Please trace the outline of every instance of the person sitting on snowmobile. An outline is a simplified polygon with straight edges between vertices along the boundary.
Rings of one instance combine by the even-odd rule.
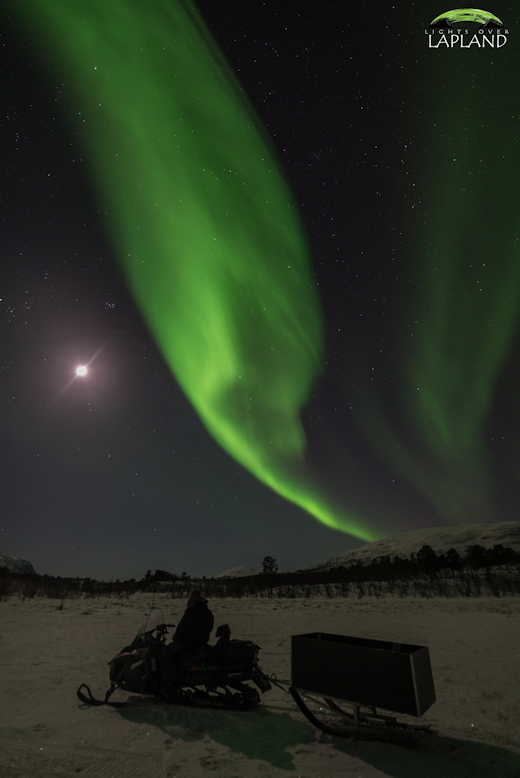
[[[187,655],[193,655],[208,643],[214,623],[214,617],[207,604],[207,600],[203,598],[199,590],[193,590],[190,595],[185,613],[181,619],[173,636],[172,642],[165,647],[164,652],[165,672],[170,682],[179,682],[183,661]]]

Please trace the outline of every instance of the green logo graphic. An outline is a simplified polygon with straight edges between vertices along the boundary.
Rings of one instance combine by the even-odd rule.
[[[430,27],[433,28],[451,27],[457,25],[468,23],[476,23],[486,28],[503,28],[504,24],[498,17],[484,10],[473,8],[463,8],[449,11],[439,15],[431,22]]]

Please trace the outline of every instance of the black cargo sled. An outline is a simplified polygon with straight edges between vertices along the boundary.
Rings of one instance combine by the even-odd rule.
[[[329,734],[360,739],[380,740],[406,745],[416,743],[421,733],[429,729],[431,725],[415,721],[400,721],[388,712],[395,712],[419,718],[436,700],[428,647],[317,632],[292,637],[291,656],[291,684],[289,691],[299,708],[314,725]]]
[[[118,708],[127,704],[108,701],[116,689],[139,694],[155,696],[169,703],[199,707],[210,707],[231,710],[250,710],[260,702],[258,690],[245,682],[252,681],[262,692],[269,691],[271,685],[258,664],[259,646],[250,641],[231,640],[229,625],[222,625],[216,630],[217,643],[181,655],[174,679],[164,664],[164,650],[168,628],[176,625],[164,624],[162,609],[155,608],[151,612],[132,643],[115,656],[110,663],[110,677],[111,685],[103,701],[94,699],[89,688],[83,683],[76,694],[84,704],[97,705],[108,704]],[[86,689],[88,697],[81,690]]]

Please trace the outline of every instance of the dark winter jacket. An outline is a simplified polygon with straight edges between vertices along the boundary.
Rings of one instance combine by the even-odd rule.
[[[180,621],[173,637],[173,641],[182,644],[184,652],[207,644],[214,624],[214,618],[212,613],[209,608],[206,600],[201,599],[192,606],[188,607]]]

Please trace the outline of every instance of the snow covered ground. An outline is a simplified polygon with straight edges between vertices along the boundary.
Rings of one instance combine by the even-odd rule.
[[[133,695],[127,708],[83,708],[76,696],[76,688],[85,681],[99,698],[108,687],[108,661],[133,638],[151,603],[151,595],[139,594],[127,599],[112,598],[65,600],[62,610],[58,601],[46,599],[21,601],[14,596],[0,603],[0,775],[4,778],[71,778],[78,775],[96,778],[142,777],[199,778],[207,774],[229,778],[279,778],[289,773],[304,778],[359,776],[365,778],[516,778],[520,775],[520,598],[431,599],[391,598],[273,600],[269,599],[226,599],[210,601],[216,624],[229,623],[233,637],[254,640],[262,647],[260,658],[264,671],[290,678],[290,635],[320,631],[428,645],[438,699],[424,717],[439,734],[428,734],[414,747],[333,738],[315,730],[301,714],[289,696],[276,688],[264,695],[261,706],[247,713],[181,708]],[[166,620],[178,622],[186,603],[157,594],[155,604],[163,608]]]

